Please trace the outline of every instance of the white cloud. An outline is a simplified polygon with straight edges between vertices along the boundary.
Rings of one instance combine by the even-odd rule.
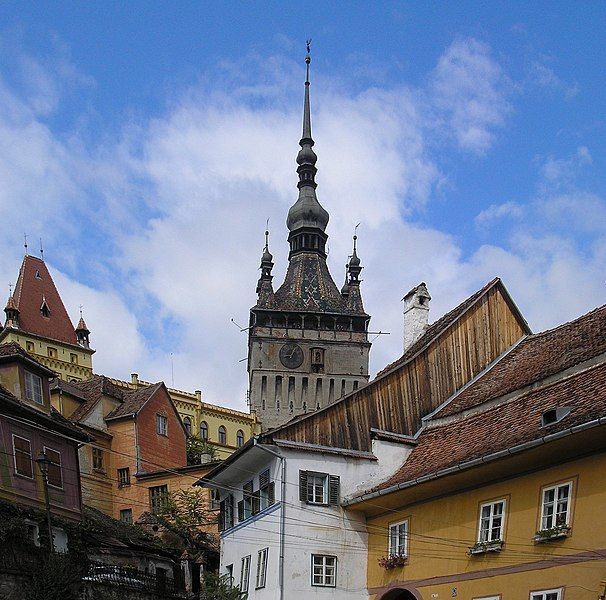
[[[494,204],[483,210],[475,217],[475,223],[478,228],[486,228],[491,225],[494,221],[499,221],[505,218],[512,219],[518,219],[523,216],[524,210],[520,203],[511,201],[500,204]]]

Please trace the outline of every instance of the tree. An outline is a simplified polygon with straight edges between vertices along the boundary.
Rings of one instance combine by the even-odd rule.
[[[217,449],[213,446],[209,444],[207,440],[204,440],[197,436],[192,435],[187,438],[186,450],[187,454],[187,464],[190,465],[200,464],[203,462],[213,461],[217,459]]]
[[[220,576],[212,573],[206,573],[203,578],[202,587],[199,596],[199,600],[246,600],[248,594],[240,592],[237,587],[233,587],[227,575]]]

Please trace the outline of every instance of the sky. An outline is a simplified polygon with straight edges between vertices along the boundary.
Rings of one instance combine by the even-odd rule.
[[[423,280],[432,294],[430,321],[435,320],[494,277],[500,276],[534,332],[559,325],[605,303],[606,227],[606,2],[187,2],[5,2],[0,3],[0,203],[4,227],[0,242],[0,288],[16,281],[26,233],[34,255],[42,238],[46,260],[74,323],[81,304],[91,333],[95,372],[128,379],[131,373],[185,390],[201,389],[205,400],[245,410],[247,337],[244,328],[252,305],[268,218],[276,288],[284,277],[288,255],[286,213],[297,197],[295,160],[301,135],[305,40],[312,38],[312,124],[318,163],[318,199],[329,212],[329,266],[339,287],[358,222],[358,252],[364,265],[362,291],[372,330],[387,335],[372,336],[371,371],[375,373],[402,353],[402,295]]]

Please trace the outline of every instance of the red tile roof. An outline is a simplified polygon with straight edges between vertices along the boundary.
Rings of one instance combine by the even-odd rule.
[[[435,414],[434,418],[452,415],[479,405],[486,401],[525,387],[606,352],[606,304],[570,322],[550,330],[529,336],[523,340],[511,351],[494,364],[491,369],[469,386],[453,397],[453,399]]]
[[[374,489],[379,490],[414,480],[425,475],[433,474],[439,471],[571,428],[606,415],[606,363],[602,363],[541,388],[526,393],[498,406],[494,406],[476,415],[444,424],[430,427],[419,436],[417,445],[401,468],[389,480]],[[542,426],[542,412],[556,407],[570,407],[571,411],[563,420],[548,426]]]
[[[77,340],[74,328],[51,276],[44,261],[36,257],[26,255],[21,266],[15,290],[13,295],[19,312],[19,328],[23,331],[44,337],[76,345]],[[44,301],[49,308],[49,317],[42,316],[41,308]]]
[[[142,409],[145,404],[158,389],[164,386],[162,382],[146,387],[140,388],[136,390],[124,392],[123,393],[124,402],[108,415],[105,418],[109,420],[135,415]]]
[[[70,420],[77,422],[85,418],[101,399],[104,396],[109,396],[123,403],[125,392],[111,382],[110,378],[100,375],[94,375],[91,379],[83,381],[71,382],[66,390],[69,393],[76,392],[80,397],[85,399],[84,403],[79,406],[74,413],[70,416]]]

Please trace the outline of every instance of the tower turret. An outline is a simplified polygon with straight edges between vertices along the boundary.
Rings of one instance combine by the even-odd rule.
[[[6,316],[5,328],[19,329],[19,316],[20,312],[14,299],[12,292],[9,296],[7,303],[4,309]]]
[[[79,345],[86,348],[90,348],[90,340],[89,342],[90,331],[87,326],[83,318],[81,310],[80,314],[80,318],[75,331],[77,339]]]
[[[265,244],[260,266],[261,274],[257,284],[256,292],[258,295],[258,306],[269,306],[273,299],[273,287],[272,282],[273,278],[272,271],[274,265],[273,261],[273,257],[269,250],[268,245],[269,231],[265,230]]]

